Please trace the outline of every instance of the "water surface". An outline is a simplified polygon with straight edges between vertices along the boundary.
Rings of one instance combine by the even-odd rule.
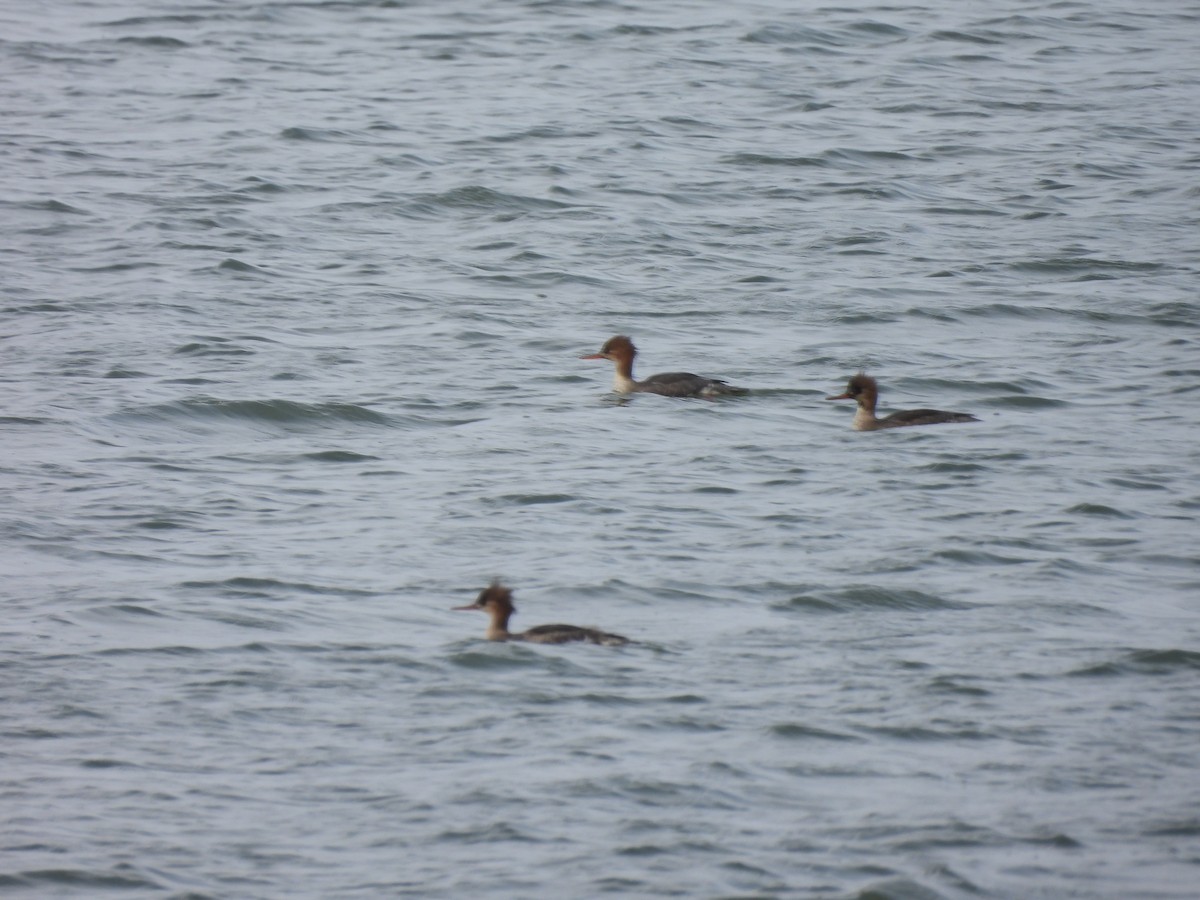
[[[8,116],[0,150],[4,280],[0,359],[4,702],[0,709],[0,889],[14,896],[343,897],[1186,898],[1198,879],[1200,601],[1197,305],[1196,15],[1179,5],[1139,12],[1114,3],[932,3],[904,6],[570,2],[71,3],[0,12]],[[479,615],[449,612],[497,575],[515,586],[521,628],[554,620],[597,625],[640,642],[623,649],[485,643]],[[639,342],[639,372],[690,369],[752,388],[749,398],[717,403],[647,397],[613,403],[609,366],[577,359],[619,332]],[[857,435],[848,404],[824,402],[862,367],[881,379],[885,409],[931,406],[975,412],[981,423]]]

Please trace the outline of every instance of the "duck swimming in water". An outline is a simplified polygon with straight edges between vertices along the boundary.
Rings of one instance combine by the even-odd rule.
[[[853,399],[857,401],[858,406],[852,425],[853,430],[869,431],[900,427],[950,423],[958,423],[980,421],[972,414],[927,409],[920,409],[896,412],[882,418],[876,417],[875,410],[879,392],[877,380],[861,372],[849,378],[846,393],[825,398],[831,400]]]
[[[519,641],[554,644],[582,641],[605,645],[617,646],[632,643],[627,638],[595,629],[561,624],[552,624],[537,626],[524,632],[514,633],[508,631],[508,621],[516,609],[512,601],[513,592],[498,581],[493,581],[488,587],[482,590],[473,604],[452,608],[456,610],[482,610],[491,615],[485,638],[494,641]]]
[[[712,399],[719,396],[747,394],[747,389],[732,386],[719,379],[711,379],[690,373],[678,372],[655,374],[641,381],[634,380],[633,365],[637,350],[630,338],[624,335],[617,335],[606,341],[599,352],[580,357],[585,360],[605,359],[615,363],[614,391],[618,394],[650,393],[673,397]]]

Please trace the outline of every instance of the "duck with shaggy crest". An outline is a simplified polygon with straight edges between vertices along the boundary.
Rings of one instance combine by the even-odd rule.
[[[513,633],[508,630],[509,619],[516,611],[512,590],[497,581],[493,581],[488,587],[482,590],[473,604],[452,608],[456,610],[483,610],[491,616],[485,637],[492,641],[518,641],[553,644],[576,642],[588,642],[604,645],[616,646],[632,643],[628,638],[591,628],[560,624],[539,625],[523,632]]]
[[[636,380],[633,375],[633,366],[637,350],[631,339],[624,335],[617,335],[606,341],[599,352],[580,357],[585,360],[606,359],[615,364],[614,391],[618,394],[649,393],[672,397],[712,399],[721,396],[748,394],[746,389],[733,386],[720,379],[712,379],[690,373],[676,372],[655,374],[641,381]]]
[[[909,410],[896,412],[882,418],[877,417],[875,411],[879,390],[877,380],[861,372],[849,378],[846,393],[828,397],[827,400],[854,399],[858,407],[851,427],[857,431],[869,431],[901,427],[951,423],[975,422],[979,419],[972,414],[928,409]]]

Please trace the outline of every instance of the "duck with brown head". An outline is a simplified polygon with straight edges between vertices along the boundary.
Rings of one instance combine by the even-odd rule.
[[[490,618],[485,638],[494,641],[519,641],[556,644],[581,641],[614,646],[632,643],[628,638],[596,629],[569,625],[557,624],[542,625],[515,634],[508,630],[508,621],[516,611],[512,590],[497,581],[493,581],[488,587],[482,590],[473,604],[452,608],[456,610],[481,610],[487,612]]]
[[[649,393],[672,397],[712,399],[721,396],[748,394],[746,389],[733,386],[720,379],[712,379],[690,373],[680,372],[660,373],[639,381],[633,377],[633,366],[637,351],[631,339],[624,335],[618,335],[609,339],[597,353],[581,356],[584,360],[603,359],[613,362],[615,367],[614,390],[617,394]]]
[[[927,409],[921,409],[896,412],[880,419],[875,413],[879,390],[875,379],[861,372],[849,378],[846,393],[825,398],[831,400],[854,399],[857,403],[857,409],[852,425],[853,430],[868,431],[911,426],[980,421],[972,414]]]

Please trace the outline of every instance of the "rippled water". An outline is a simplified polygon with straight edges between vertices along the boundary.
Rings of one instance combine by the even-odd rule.
[[[851,7],[768,2],[71,3],[0,10],[6,105],[0,175],[5,230],[0,368],[4,699],[0,712],[0,890],[13,896],[360,897],[1187,898],[1200,878],[1200,692],[1197,409],[1200,15],[1183,5],[963,3]],[[610,367],[577,359],[617,332],[635,336],[642,373],[686,368],[753,388],[751,397],[718,403],[609,397]],[[520,628],[552,620],[598,625],[638,640],[628,648],[487,644],[479,615],[449,612],[497,574],[516,587]],[[982,423],[859,435],[847,404],[823,402],[863,366],[882,380],[885,406],[972,410]]]

